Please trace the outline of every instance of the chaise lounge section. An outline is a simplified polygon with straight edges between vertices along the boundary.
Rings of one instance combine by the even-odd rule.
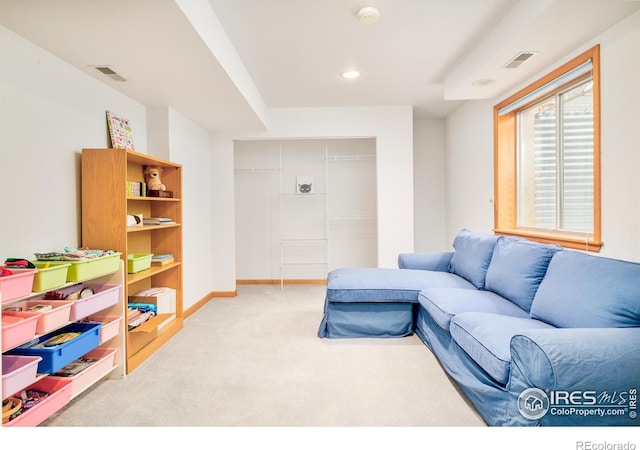
[[[399,269],[338,269],[329,273],[324,316],[317,335],[328,338],[376,337],[381,338],[400,337],[415,333],[432,352],[490,426],[639,426],[637,397],[640,381],[640,264],[601,257],[517,238],[491,235],[462,230],[454,240],[454,252],[399,255]]]

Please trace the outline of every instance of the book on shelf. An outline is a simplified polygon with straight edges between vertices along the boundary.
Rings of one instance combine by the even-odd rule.
[[[147,190],[146,183],[142,182],[132,181],[127,181],[127,197],[145,197],[147,194]]]
[[[154,266],[158,267],[159,266],[161,267],[174,262],[174,258],[172,257],[170,258],[169,258],[158,260],[151,259],[151,265]]]
[[[134,139],[133,138],[132,128],[129,120],[125,118],[115,114],[111,111],[106,110],[106,114],[108,129],[112,148],[121,149],[127,149],[135,151]]]
[[[171,253],[167,253],[163,254],[154,254],[151,259],[151,264],[154,266],[163,266],[171,263],[174,262],[174,255]]]
[[[152,256],[152,260],[163,260],[167,259],[172,258],[174,257],[173,253],[166,253],[164,254],[153,254]]]
[[[175,224],[175,220],[174,222],[171,218],[161,217],[143,217],[143,224],[146,225],[156,225],[171,224]]]
[[[149,197],[166,198],[173,198],[173,191],[152,190],[148,190],[147,194]]]

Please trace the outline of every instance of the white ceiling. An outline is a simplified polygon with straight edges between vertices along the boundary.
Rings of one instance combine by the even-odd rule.
[[[0,0],[0,24],[143,104],[172,107],[209,130],[259,130],[268,126],[268,108],[413,105],[415,118],[442,118],[468,99],[495,98],[552,65],[640,7],[638,0]],[[377,6],[381,16],[375,23],[360,23],[355,14],[361,6]],[[507,69],[503,66],[521,51],[535,51],[536,55],[517,69]],[[124,77],[126,82],[113,81],[95,69],[95,65],[107,65]],[[340,72],[354,68],[363,74],[358,80],[342,80]],[[485,87],[472,87],[473,80],[492,78],[497,82]]]

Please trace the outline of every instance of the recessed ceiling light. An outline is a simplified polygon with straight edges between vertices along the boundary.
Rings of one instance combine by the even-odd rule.
[[[354,79],[360,77],[361,73],[355,70],[350,70],[342,73],[342,77],[346,79]]]
[[[472,82],[472,86],[477,87],[482,87],[491,85],[495,84],[496,80],[495,79],[487,78],[481,78],[483,79],[479,79]]]
[[[377,8],[373,7],[363,7],[358,10],[356,14],[360,22],[365,23],[370,23],[374,22],[378,19],[380,14]]]

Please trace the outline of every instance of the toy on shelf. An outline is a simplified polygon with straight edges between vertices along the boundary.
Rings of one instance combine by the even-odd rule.
[[[143,172],[147,186],[148,190],[155,190],[166,191],[166,186],[161,182],[161,176],[163,169],[159,166],[145,165]]]

